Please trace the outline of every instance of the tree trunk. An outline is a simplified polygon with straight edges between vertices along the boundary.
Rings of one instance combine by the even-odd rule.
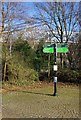
[[[50,53],[48,56],[48,78],[50,82]]]
[[[78,49],[77,53],[78,52],[79,63],[78,66],[79,70],[81,70],[81,32],[80,30],[79,36]]]
[[[6,64],[7,66],[6,61],[4,67],[3,79],[5,82],[6,76]]]
[[[4,18],[5,20],[4,13],[4,2],[2,2],[2,31],[1,32],[5,31],[4,30]]]
[[[2,2],[2,31],[1,32],[3,43],[4,45],[4,37],[3,39],[4,35],[3,36],[4,29],[4,18],[5,20],[4,13],[4,2]],[[3,71],[2,75],[3,73],[3,80],[5,80],[5,76],[6,70],[5,72],[6,68],[6,63],[5,65],[6,62],[4,62]],[[5,61],[6,61],[6,57],[5,56]],[[5,54],[6,56],[6,53]]]
[[[63,68],[63,53],[60,53],[60,56],[61,68]],[[61,38],[61,43],[63,43],[63,32],[62,28],[63,29],[61,24],[61,33],[60,40]]]
[[[63,68],[63,55],[64,54],[60,53],[60,60],[61,68]]]

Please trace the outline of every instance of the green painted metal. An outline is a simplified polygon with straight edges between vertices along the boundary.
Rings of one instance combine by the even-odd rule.
[[[66,47],[61,47],[63,48],[58,48],[57,47],[56,52],[61,53],[67,53],[68,52],[68,48]]]
[[[54,49],[52,47],[48,48],[46,46],[43,50],[44,53],[54,53]]]
[[[61,53],[67,53],[68,51],[68,45],[64,43],[60,43],[62,44],[57,44],[56,52]],[[44,46],[43,52],[46,53],[54,53],[54,51],[53,44],[51,44],[49,45],[45,47]]]

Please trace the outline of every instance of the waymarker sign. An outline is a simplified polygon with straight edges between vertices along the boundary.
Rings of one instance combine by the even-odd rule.
[[[64,43],[61,43],[57,44],[52,44],[45,46],[44,45],[43,52],[46,53],[54,53],[54,94],[52,95],[57,96],[57,65],[56,64],[57,60],[56,62],[57,54],[55,53],[67,53],[68,51],[68,44]]]
[[[56,52],[61,53],[67,53],[68,51],[68,44],[64,43],[59,43],[61,44],[56,44]],[[54,49],[54,44],[49,44],[51,45],[48,45],[43,48],[43,52],[46,53],[54,53],[55,52]]]

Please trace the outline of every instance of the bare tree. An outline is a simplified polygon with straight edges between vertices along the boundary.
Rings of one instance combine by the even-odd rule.
[[[71,39],[73,32],[77,31],[78,29],[77,25],[78,27],[78,3],[70,2],[66,3],[68,2],[47,2],[45,3],[37,3],[36,6],[37,9],[39,14],[38,17],[36,17],[37,22],[40,21],[39,23],[48,26],[49,29],[52,34],[52,35],[56,41],[61,43],[65,42],[67,43],[70,39],[71,41]],[[61,64],[62,67],[62,54],[60,54]]]
[[[24,8],[23,4],[22,3],[10,2],[2,2],[1,11],[2,17],[2,21],[0,21],[0,26],[1,24],[2,28],[0,35],[1,33],[3,40],[3,45],[5,49],[4,52],[4,58],[3,73],[3,79],[5,80],[7,72],[7,63],[11,58],[11,51],[12,33],[16,33],[14,32],[22,30],[26,28],[27,24],[30,24],[30,26],[33,22],[32,18],[29,17],[26,11],[27,8]]]
[[[78,67],[80,71],[81,69],[81,53],[80,55],[81,51],[81,32],[79,33],[78,46],[78,52],[77,50],[78,54],[78,57],[77,55],[78,59],[78,63],[79,61]]]
[[[39,21],[41,21],[38,23],[41,23],[42,22],[45,26],[46,24],[53,35],[57,40],[57,42],[63,42],[64,40],[63,36],[64,37],[65,35],[66,42],[70,39],[71,39],[72,32],[77,30],[78,28],[77,29],[78,21],[78,3],[72,3],[74,2],[70,3],[72,2],[68,3],[63,3],[65,2],[61,3],[57,2],[58,3],[54,2],[48,3],[50,2],[46,3],[37,3],[36,6],[38,10],[39,14],[39,16],[35,18]]]
[[[81,69],[81,53],[80,55],[81,51],[81,2],[80,0],[79,7],[79,26],[80,24],[79,31],[79,49],[78,47],[79,51],[79,56],[78,54],[79,58],[79,69]]]

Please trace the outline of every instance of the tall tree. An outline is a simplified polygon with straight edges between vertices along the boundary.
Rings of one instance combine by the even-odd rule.
[[[78,29],[77,24],[78,26],[78,4],[80,3],[68,2],[69,3],[63,2],[48,2],[44,3],[37,3],[36,6],[37,9],[39,14],[37,17],[35,17],[38,23],[38,20],[40,24],[42,23],[44,25],[48,26],[48,28],[52,34],[52,37],[54,37],[56,43],[57,42],[63,43],[64,41],[67,42],[70,40],[71,40],[71,39],[73,32],[77,31]],[[62,54],[60,54],[61,64],[62,67]]]
[[[47,25],[53,36],[54,37],[57,39],[57,42],[63,42],[64,40],[64,36],[65,38],[65,42],[66,42],[70,39],[71,41],[71,36],[74,31],[78,30],[77,26],[78,24],[78,3],[75,3],[71,2],[73,3],[69,2],[71,3],[61,2],[63,3],[59,2],[49,2],[45,3],[37,3],[36,6],[39,13],[40,13],[38,17],[36,17],[37,21],[41,21],[38,23],[41,23],[42,21],[43,25]]]
[[[24,8],[22,3],[10,2],[2,2],[1,11],[2,17],[2,21],[1,19],[0,24],[2,27],[1,35],[2,35],[4,50],[5,48],[4,53],[4,58],[3,73],[3,79],[5,80],[6,77],[5,77],[7,70],[7,63],[11,57],[11,51],[12,33],[15,34],[16,30],[17,31],[23,30],[26,26],[28,24],[30,24],[31,25],[33,21],[27,14],[26,9],[24,11],[23,7]]]
[[[81,69],[81,53],[80,55],[81,51],[81,2],[80,0],[79,7],[79,69]]]
[[[80,71],[81,69],[81,31],[79,34],[78,47],[78,56],[76,56],[80,59],[78,59],[79,63],[78,67]]]

